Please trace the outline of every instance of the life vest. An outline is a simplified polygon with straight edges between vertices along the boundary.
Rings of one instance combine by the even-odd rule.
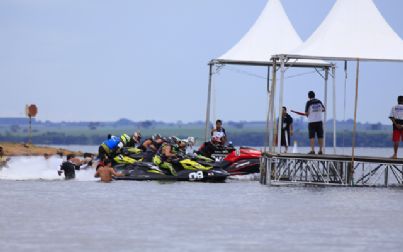
[[[117,148],[120,142],[120,139],[118,137],[114,136],[111,137],[111,138],[103,142],[102,145],[107,153],[109,153]]]

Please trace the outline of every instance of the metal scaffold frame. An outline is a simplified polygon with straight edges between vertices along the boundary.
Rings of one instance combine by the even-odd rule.
[[[395,186],[403,184],[403,164],[397,162],[393,162],[387,159],[363,158],[356,158],[353,165],[352,159],[346,156],[315,158],[309,158],[297,155],[293,157],[289,155],[285,156],[277,155],[267,155],[262,158],[261,183],[270,185],[293,184],[313,184],[324,185],[347,186]]]

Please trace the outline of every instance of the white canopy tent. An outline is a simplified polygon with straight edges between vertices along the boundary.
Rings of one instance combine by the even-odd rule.
[[[359,75],[359,65],[360,61],[390,61],[403,62],[403,41],[393,30],[385,20],[375,5],[372,0],[337,0],[330,12],[322,23],[306,42],[288,54],[275,55],[272,60],[279,60],[281,64],[289,60],[296,59],[315,59],[341,61],[356,61],[356,94],[354,114],[353,145],[352,146],[352,161],[354,165],[357,106]],[[282,78],[280,85],[284,85]]]
[[[209,62],[209,78],[205,132],[205,140],[207,141],[209,135],[210,113],[212,87],[213,65],[219,65],[232,64],[258,66],[268,66],[267,90],[274,91],[275,86],[269,87],[270,66],[277,65],[271,60],[271,56],[280,53],[289,52],[301,45],[303,41],[298,35],[285,12],[280,0],[268,0],[266,5],[261,14],[254,24],[238,43],[227,52],[221,56]],[[334,73],[334,66],[326,62],[320,60],[298,59],[290,63],[286,62],[283,64],[286,66],[301,67],[315,67],[324,69],[325,73],[325,87],[327,87],[327,78],[329,69],[332,68]],[[269,110],[274,108],[274,92],[270,92],[269,104],[270,102]],[[274,118],[274,113],[268,113],[273,116],[267,121],[273,122]],[[275,66],[272,71],[274,76],[276,72]]]
[[[232,64],[261,65],[265,66],[272,65],[271,56],[280,53],[289,52],[304,43],[297,33],[290,21],[280,1],[281,0],[269,0],[262,12],[254,24],[244,36],[231,49],[221,56],[213,60],[214,63],[223,64]],[[326,62],[315,60],[297,60],[292,64],[295,66],[329,66]]]
[[[312,35],[301,45],[290,53],[286,53],[288,58],[301,59],[311,59],[344,60],[390,61],[403,61],[403,41],[389,25],[383,17],[372,0],[338,0],[334,5],[327,17]]]

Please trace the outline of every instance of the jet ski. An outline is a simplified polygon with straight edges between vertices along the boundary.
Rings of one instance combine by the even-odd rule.
[[[215,166],[223,169],[227,171],[231,175],[244,175],[256,173],[260,173],[260,160],[262,153],[258,150],[248,147],[241,147],[232,151],[224,157],[222,161],[216,164]]]
[[[131,180],[142,181],[147,180],[170,181],[187,181],[210,182],[225,182],[225,180],[230,174],[224,170],[220,168],[215,168],[203,170],[186,170],[188,169],[179,170],[175,176],[167,174],[166,172],[153,163],[140,161],[132,164],[119,164],[114,166],[115,170],[124,174],[124,176],[114,178],[117,180]]]

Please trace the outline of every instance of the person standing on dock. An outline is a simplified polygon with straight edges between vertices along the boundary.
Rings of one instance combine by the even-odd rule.
[[[392,139],[394,144],[394,153],[392,157],[393,159],[397,159],[397,154],[399,146],[399,142],[403,140],[403,96],[398,96],[398,105],[394,106],[391,111],[389,118],[390,118],[393,124],[393,135]]]
[[[290,138],[293,134],[293,118],[287,113],[287,109],[284,105],[282,112],[282,121],[281,128],[282,126],[281,135],[281,146],[284,146],[285,148],[285,153],[287,153],[291,138]]]
[[[323,139],[324,135],[323,124],[323,113],[325,112],[325,108],[322,102],[315,98],[315,93],[312,91],[308,91],[308,101],[305,107],[305,112],[299,112],[292,110],[290,111],[297,114],[308,117],[308,127],[310,143],[311,151],[307,154],[315,154],[314,145],[315,147],[315,135],[317,136],[319,145],[319,155],[323,154]]]

